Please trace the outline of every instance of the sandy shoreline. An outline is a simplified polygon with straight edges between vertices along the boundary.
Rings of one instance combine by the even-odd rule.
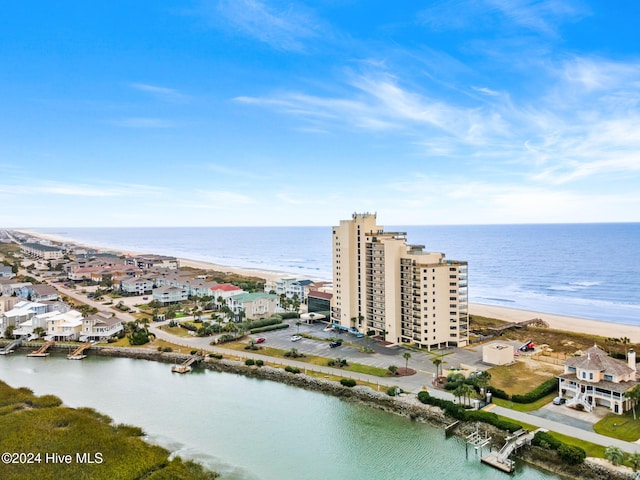
[[[631,325],[562,315],[552,314],[484,304],[469,303],[469,314],[509,321],[519,321],[539,318],[548,323],[550,328],[615,338],[627,337],[634,343],[640,343],[640,326]],[[232,273],[245,276],[252,276],[272,280],[287,276],[294,276],[298,278],[307,278],[311,280],[319,280],[309,277],[296,275],[286,272],[235,267],[216,264],[204,261],[183,258],[179,258],[181,266],[209,270]],[[28,230],[15,230],[35,237],[58,242],[71,243],[84,247],[115,252],[126,255],[147,254],[152,252],[134,251],[87,245],[58,235],[44,234]]]

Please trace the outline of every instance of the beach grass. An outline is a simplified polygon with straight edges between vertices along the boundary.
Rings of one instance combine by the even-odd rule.
[[[510,395],[518,394],[521,395],[525,394],[532,390],[532,386],[536,386],[555,376],[559,372],[557,367],[551,365],[547,366],[541,366],[538,361],[534,366],[523,361],[518,361],[511,365],[503,365],[494,367],[488,370],[491,375],[491,379],[490,384],[494,387],[503,390]]]

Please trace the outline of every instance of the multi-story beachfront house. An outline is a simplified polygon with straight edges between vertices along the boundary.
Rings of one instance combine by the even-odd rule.
[[[21,288],[18,294],[21,298],[29,299],[35,302],[48,301],[54,301],[60,299],[58,290],[54,287],[50,285],[42,284],[37,285],[29,285]]]
[[[423,246],[407,245],[405,232],[385,232],[383,227],[377,226],[375,214],[353,214],[352,220],[344,220],[333,228],[333,260],[334,288],[331,310],[331,321],[347,328],[355,328],[361,332],[372,330],[388,341],[394,343],[413,343],[420,347],[431,349],[452,346],[466,346],[468,338],[467,262],[447,260],[443,253],[425,252]]]
[[[13,326],[18,327],[23,322],[29,320],[36,315],[45,313],[49,311],[47,304],[27,301],[21,301],[14,304],[13,308],[4,312],[0,317],[0,334],[3,334],[5,330],[8,326]]]
[[[234,295],[245,293],[240,287],[230,284],[218,284],[210,288],[210,293],[214,298],[213,303],[219,308],[226,304],[228,299],[229,298]]]
[[[83,319],[82,315],[79,311],[71,310],[70,311],[53,316],[47,320],[47,334],[44,339],[48,340],[61,341],[78,340],[82,329]]]
[[[114,336],[123,330],[122,320],[117,317],[112,313],[103,312],[99,312],[83,319],[82,330],[80,336],[80,341],[103,340]]]
[[[120,281],[120,288],[123,293],[131,295],[139,295],[150,294],[154,287],[155,283],[155,279],[152,277],[141,277],[137,278],[130,278]]]
[[[271,294],[260,292],[248,293],[237,294],[229,297],[227,301],[228,306],[236,315],[243,311],[247,319],[254,319],[264,317],[268,317],[275,313],[279,305],[279,296],[275,294]]]
[[[153,289],[152,294],[154,302],[155,301],[161,302],[163,304],[171,304],[180,302],[188,299],[188,293],[187,289],[171,286],[166,286]]]
[[[21,253],[27,256],[38,259],[49,260],[58,259],[63,257],[63,252],[61,249],[48,245],[44,245],[37,243],[24,243],[20,245]]]
[[[570,407],[582,406],[585,410],[590,411],[596,406],[600,405],[608,407],[613,413],[621,414],[633,407],[631,400],[625,398],[623,394],[638,384],[636,373],[636,354],[632,349],[629,353],[627,362],[610,357],[605,351],[595,345],[586,351],[584,355],[566,360],[564,364],[564,373],[558,376],[559,380],[559,396],[569,398],[566,405]]]

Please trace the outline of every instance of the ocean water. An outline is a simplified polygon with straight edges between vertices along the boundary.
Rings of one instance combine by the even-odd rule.
[[[443,226],[384,226],[388,230],[407,232],[408,243],[424,245],[426,250],[446,253],[447,258],[469,261],[469,298],[471,302],[608,321],[640,325],[640,223],[620,224],[554,224]],[[188,228],[63,228],[34,229],[42,233],[55,234],[79,242],[100,247],[170,255],[238,267],[281,271],[317,279],[332,280],[331,227],[210,227]]]

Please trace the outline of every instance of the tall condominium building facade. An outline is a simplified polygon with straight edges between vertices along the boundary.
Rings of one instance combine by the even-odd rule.
[[[468,342],[467,262],[447,260],[443,253],[425,252],[423,246],[407,245],[405,232],[385,232],[383,227],[376,225],[376,215],[368,213],[360,214],[354,213],[351,220],[342,220],[339,226],[333,227],[333,265],[334,293],[331,306],[331,320],[346,328],[355,328],[364,333],[372,330],[392,343],[414,343],[423,348],[441,348],[447,346],[465,346]]]

